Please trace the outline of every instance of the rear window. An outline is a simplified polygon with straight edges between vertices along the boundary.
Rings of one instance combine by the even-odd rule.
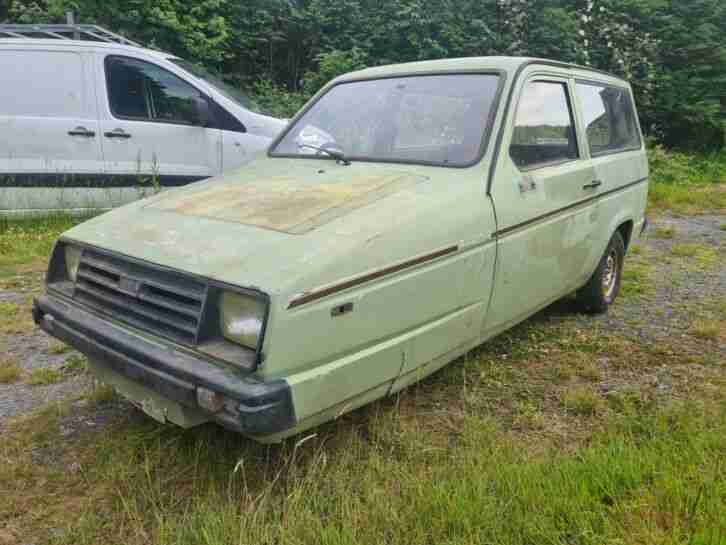
[[[592,83],[578,82],[576,86],[576,91],[583,115],[585,127],[591,155],[596,155],[640,148],[641,143],[632,98],[628,90],[623,88]]]
[[[70,118],[79,117],[83,114],[85,91],[83,83],[83,67],[81,57],[74,52],[48,51],[25,51],[2,50],[0,56],[0,115],[5,116],[49,117]]]

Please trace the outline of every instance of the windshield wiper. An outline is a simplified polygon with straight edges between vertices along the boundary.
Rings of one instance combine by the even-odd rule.
[[[313,149],[326,154],[335,159],[337,162],[347,166],[350,165],[350,161],[346,158],[344,153],[341,151],[330,149],[309,144],[298,144],[298,148],[308,148]]]

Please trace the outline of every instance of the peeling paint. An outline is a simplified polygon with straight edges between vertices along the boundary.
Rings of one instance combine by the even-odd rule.
[[[357,209],[426,180],[426,177],[397,174],[354,178],[348,182],[336,182],[310,183],[291,176],[280,176],[261,179],[250,183],[214,185],[198,192],[166,198],[149,205],[152,209],[255,226],[291,234],[303,234]]]

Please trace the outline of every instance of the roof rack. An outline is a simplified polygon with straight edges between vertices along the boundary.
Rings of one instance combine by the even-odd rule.
[[[76,40],[115,43],[139,47],[143,46],[122,36],[97,25],[89,24],[0,24],[0,38],[25,38],[29,39],[48,38],[67,40]]]

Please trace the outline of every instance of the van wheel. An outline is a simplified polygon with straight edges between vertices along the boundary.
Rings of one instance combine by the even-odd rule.
[[[605,252],[592,276],[586,285],[577,291],[577,299],[579,304],[584,311],[590,313],[599,313],[606,312],[617,296],[620,288],[625,248],[622,236],[616,231],[611,239]]]

